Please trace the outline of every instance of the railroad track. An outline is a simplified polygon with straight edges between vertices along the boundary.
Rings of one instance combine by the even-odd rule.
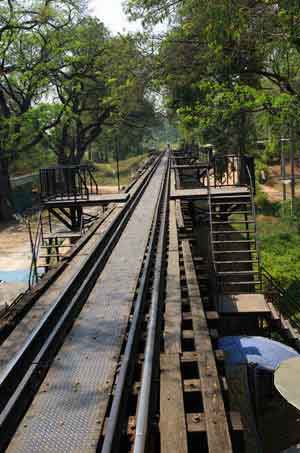
[[[148,440],[150,421],[153,414],[153,388],[154,376],[157,371],[155,364],[159,357],[159,335],[161,320],[161,302],[163,298],[166,236],[168,199],[168,173],[162,182],[156,206],[150,235],[139,281],[138,289],[133,309],[132,318],[128,326],[128,332],[123,346],[124,351],[119,372],[116,377],[112,405],[107,418],[105,433],[102,439],[103,444],[101,450],[104,453],[119,451],[121,442],[126,437],[128,422],[132,424],[132,418],[129,420],[129,411],[133,409],[128,406],[132,390],[134,376],[137,366],[140,367],[141,363],[137,358],[141,340],[144,345],[141,382],[139,384],[140,390],[138,394],[133,442],[133,451],[136,453],[144,451]],[[146,327],[146,336],[140,334],[144,331],[143,327]]]
[[[12,358],[6,350],[7,361],[0,376],[0,450],[11,452],[97,452],[101,453],[128,452],[194,453],[199,452],[227,453],[243,451],[243,430],[238,414],[230,411],[227,386],[224,374],[222,352],[216,349],[218,314],[213,310],[209,293],[208,264],[201,255],[189,203],[169,201],[169,162],[165,155],[153,168],[140,184],[126,210],[121,212],[107,233],[106,238],[87,258],[88,268],[79,271],[70,289],[65,288],[60,297],[42,317],[17,353],[14,345]]]
[[[63,258],[58,267],[47,272],[34,288],[29,289],[15,300],[10,307],[1,313],[0,320],[0,344],[2,344],[16,326],[33,306],[43,295],[47,291],[51,285],[55,285],[63,272],[67,273],[70,265],[77,255],[88,254],[92,251],[88,243],[93,241],[93,237],[99,236],[99,232],[105,232],[110,229],[112,231],[117,223],[122,217],[123,207],[117,207],[117,205],[112,205],[88,231],[71,249]],[[139,189],[147,182],[149,177],[152,173],[157,163],[155,159],[150,161],[146,168],[143,169],[142,173],[129,184],[125,191],[132,199],[139,193]],[[104,245],[97,242],[96,247],[101,247]],[[102,239],[104,244],[105,238]],[[128,208],[125,205],[125,210]],[[117,220],[118,213],[120,213]],[[108,232],[107,236],[111,233]]]
[[[111,226],[101,238],[92,251],[86,258],[81,268],[73,276],[71,280],[39,320],[34,323],[34,317],[31,310],[27,315],[34,327],[21,346],[17,343],[19,338],[14,338],[15,330],[7,339],[2,346],[2,366],[0,378],[0,446],[1,452],[5,449],[19,422],[25,410],[38,389],[53,359],[63,342],[66,335],[87,299],[100,274],[153,177],[160,163],[159,158],[136,188],[125,208],[116,217]]]
[[[120,359],[120,368],[115,377],[115,383],[112,395],[112,403],[98,447],[100,453],[125,452],[169,452],[178,451],[183,453],[210,452],[243,452],[243,427],[239,414],[230,410],[228,399],[228,389],[224,372],[223,352],[215,349],[217,332],[218,315],[212,308],[209,299],[208,265],[199,257],[188,205],[182,209],[172,201],[163,206],[160,214],[162,218],[157,225],[156,252],[151,266],[151,246],[144,265],[144,271],[138,294],[132,319],[129,325],[123,348],[124,352]],[[155,243],[155,229],[149,244]],[[152,266],[149,285],[146,279]],[[146,294],[143,305],[141,294]],[[181,229],[176,228],[181,223]]]

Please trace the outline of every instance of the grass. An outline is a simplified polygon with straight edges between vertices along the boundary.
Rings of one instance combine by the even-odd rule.
[[[295,207],[293,217],[291,213],[290,201],[284,202],[276,202],[270,201],[265,193],[258,189],[256,197],[257,226],[260,255],[262,264],[266,269],[280,284],[283,288],[287,289],[287,293],[295,299],[300,301],[300,286],[299,282],[300,278],[300,199],[295,199]],[[241,216],[236,214],[232,217],[235,221],[242,220]],[[240,230],[239,225],[235,223],[235,229]]]
[[[265,195],[259,191],[256,198],[257,210],[257,218],[258,234],[262,263],[271,274],[280,282],[283,287],[288,287],[293,284],[294,280],[300,278],[300,200],[296,198],[294,216],[291,215],[291,211],[290,202],[270,202]]]
[[[299,325],[299,310],[298,308],[300,300],[300,242],[299,223],[286,217],[281,217],[260,215],[257,217],[261,260],[263,265],[272,276],[279,282],[281,287],[287,290],[286,297],[281,301],[283,313],[285,310],[289,316]],[[295,303],[291,303],[292,299]]]
[[[56,156],[52,153],[39,153],[33,154],[27,153],[26,156],[23,156],[16,160],[11,163],[10,168],[10,172],[11,176],[21,176],[33,173],[38,172],[41,167],[45,167],[50,166],[55,164],[56,160]]]
[[[300,275],[300,235],[294,227],[281,220],[274,222],[274,220],[269,221],[264,218],[262,219],[258,218],[258,224],[259,240],[262,259],[262,263],[271,274],[285,287],[289,286],[293,280],[298,279]]]
[[[141,155],[129,157],[128,159],[119,161],[120,183],[122,185],[127,185],[130,181],[137,169],[148,156],[147,154],[141,154]],[[107,163],[95,164],[96,170],[94,174],[95,178],[100,185],[104,185],[113,186],[117,185],[117,167],[116,162],[109,162]]]
[[[55,165],[56,161],[56,156],[51,153],[37,153],[35,156],[27,155],[23,158],[16,160],[11,163],[10,172],[11,176],[20,176],[37,172],[41,167],[45,167]],[[121,185],[127,185],[130,181],[131,177],[135,172],[142,162],[144,160],[148,157],[147,153],[130,157],[119,162]],[[117,169],[115,160],[107,163],[94,164],[96,169],[95,175],[98,182],[102,185],[117,185]]]

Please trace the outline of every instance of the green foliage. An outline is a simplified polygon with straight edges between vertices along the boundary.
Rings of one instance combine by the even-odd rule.
[[[300,236],[298,231],[292,227],[290,223],[283,221],[276,223],[264,220],[259,222],[259,230],[260,246],[262,259],[262,263],[271,274],[275,278],[280,282],[283,287],[288,287],[292,284],[293,280],[298,279],[300,274]]]
[[[34,161],[32,169],[39,163],[40,148],[50,150],[51,159],[43,161],[45,165],[51,162],[55,153],[60,163],[80,162],[86,151],[95,146],[99,136],[103,134],[101,145],[105,147],[107,143],[113,148],[117,137],[124,157],[130,153],[129,148],[142,150],[141,142],[151,137],[153,128],[158,125],[154,104],[148,95],[150,59],[140,49],[137,38],[133,36],[112,36],[100,21],[87,15],[87,2],[83,0],[32,0],[26,5],[22,2],[4,0],[0,6],[0,54],[1,60],[0,79],[0,157],[4,156],[11,161],[10,167],[14,173],[30,171],[30,160]]]
[[[129,183],[132,176],[136,171],[143,161],[147,158],[147,154],[139,154],[141,155],[131,157],[127,159],[119,161],[120,185],[126,185]],[[117,186],[117,167],[116,162],[111,160],[109,163],[96,164],[96,171],[94,174],[97,180],[100,185],[108,185]]]
[[[1,120],[0,133],[0,155],[10,158],[12,154],[27,150],[34,146],[41,141],[46,131],[56,125],[60,117],[61,109],[53,104],[45,106],[44,100],[52,88],[53,74],[58,71],[61,61],[60,56],[66,50],[59,45],[62,40],[62,35],[76,22],[80,19],[80,5],[78,0],[51,1],[41,0],[32,0],[29,4],[19,1],[10,2],[6,1],[1,2],[0,13],[0,54],[1,60],[0,83],[0,116]]]
[[[149,27],[167,17],[172,26],[162,41],[157,56],[157,64],[161,66],[156,77],[165,92],[166,106],[184,141],[211,142],[219,150],[249,152],[257,156],[257,177],[262,170],[267,174],[269,163],[278,160],[281,151],[280,138],[285,137],[300,142],[300,2],[296,0],[264,0],[252,1],[238,0],[234,2],[230,0],[184,0],[177,2],[166,0],[127,0],[127,7],[132,16],[141,18]],[[300,275],[300,233],[299,222],[300,214],[299,201],[295,201],[294,212],[292,217],[290,203],[271,203],[266,195],[258,189],[256,197],[263,262],[267,268],[284,286],[294,286],[294,279]],[[265,141],[265,149],[259,148],[257,140]]]
[[[262,263],[271,274],[280,282],[283,287],[288,287],[293,284],[294,280],[299,278],[300,272],[300,226],[299,222],[300,210],[300,199],[295,200],[293,217],[291,214],[291,209],[290,200],[285,202],[270,202],[262,192],[259,192],[256,198],[258,218],[258,225],[259,241],[262,259]]]
[[[278,155],[277,139],[291,127],[300,135],[300,80],[299,75],[300,53],[300,7],[297,1],[260,0],[253,2],[221,0],[210,1],[200,0],[185,0],[177,2],[150,0],[127,0],[128,12],[135,18],[140,17],[149,26],[167,17],[172,26],[160,46],[157,63],[161,65],[158,78],[167,95],[167,105],[177,117],[180,133],[185,140],[208,141],[213,143],[221,149],[240,150],[254,153],[256,138],[265,139],[267,127],[269,134],[269,144],[264,152],[269,158]]]
[[[280,203],[272,202],[270,202],[268,196],[263,191],[259,190],[256,195],[255,200],[257,209],[257,213],[260,214],[268,216],[275,216],[279,215],[281,207]]]
[[[30,153],[30,151],[25,154],[20,153],[18,157],[12,160],[10,166],[10,172],[11,176],[20,176],[37,172],[41,168],[50,166],[55,165],[56,161],[56,156],[53,152],[46,149],[41,146],[36,146]]]

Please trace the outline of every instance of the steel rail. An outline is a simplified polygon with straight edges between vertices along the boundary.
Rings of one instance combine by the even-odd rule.
[[[38,284],[39,288],[29,288],[15,299],[12,304],[0,313],[0,320],[4,320],[11,314],[17,311],[21,302],[23,302],[25,297],[29,300],[26,303],[26,307],[22,307],[18,316],[20,316],[19,321],[24,317],[37,300],[61,274],[66,268],[75,255],[79,253],[91,237],[96,232],[94,224],[80,239],[71,249],[69,253],[65,255],[63,261],[60,262],[58,267],[49,271],[39,280]],[[147,165],[147,166],[139,176],[127,186],[124,192],[131,195],[135,193],[136,188],[146,175],[146,173],[151,171],[151,168],[155,163],[153,159]],[[9,335],[14,327],[14,323],[9,322],[9,327],[8,323],[0,328],[1,344]],[[95,226],[99,229],[100,223],[104,222],[111,213],[111,210],[107,213],[98,221],[101,222]],[[46,275],[48,279],[44,279]],[[5,328],[5,335],[3,332]]]
[[[141,453],[146,451],[148,439],[151,411],[151,401],[154,376],[155,360],[158,360],[159,354],[159,331],[162,306],[161,299],[163,296],[166,244],[166,232],[168,204],[169,184],[169,177],[167,177],[167,190],[164,190],[161,214],[158,243],[156,251],[154,270],[154,277],[151,295],[150,309],[144,358],[141,383],[141,387],[138,399],[136,422],[136,430],[133,451],[135,453]]]
[[[135,302],[133,316],[123,356],[120,370],[117,379],[117,384],[114,392],[114,396],[105,432],[104,442],[101,451],[103,453],[111,453],[118,451],[121,437],[125,424],[124,416],[128,399],[131,389],[137,350],[146,299],[146,294],[149,287],[149,278],[155,253],[156,239],[162,204],[166,189],[166,182],[169,176],[169,164],[166,169],[165,176],[162,181],[159,194],[154,213],[151,232],[150,233],[148,243],[148,251],[141,276],[139,282],[139,290],[137,298]]]
[[[0,452],[5,448],[16,429],[25,409],[29,404],[47,371],[55,355],[85,302],[96,281],[104,267],[114,247],[118,241],[135,208],[146,189],[160,161],[160,157],[123,209],[117,217],[111,227],[105,234],[91,254],[86,259],[79,273],[73,278],[68,286],[43,317],[17,353],[9,363],[0,375]]]

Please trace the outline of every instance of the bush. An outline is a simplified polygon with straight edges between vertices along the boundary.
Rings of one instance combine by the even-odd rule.
[[[257,210],[257,213],[260,214],[270,216],[278,216],[280,215],[281,207],[281,203],[279,202],[274,202],[270,201],[266,193],[264,192],[258,187],[257,189],[257,193],[255,199],[256,206]]]
[[[269,167],[266,163],[261,161],[261,160],[256,159],[255,164],[256,181],[260,181],[261,174],[263,171],[268,179],[270,173],[269,168]]]
[[[280,283],[283,287],[288,288],[294,283],[295,279],[299,279],[300,275],[300,237],[298,225],[292,217],[270,217],[269,221],[264,218],[258,217],[258,233],[261,255],[262,259],[262,263],[266,268]]]

